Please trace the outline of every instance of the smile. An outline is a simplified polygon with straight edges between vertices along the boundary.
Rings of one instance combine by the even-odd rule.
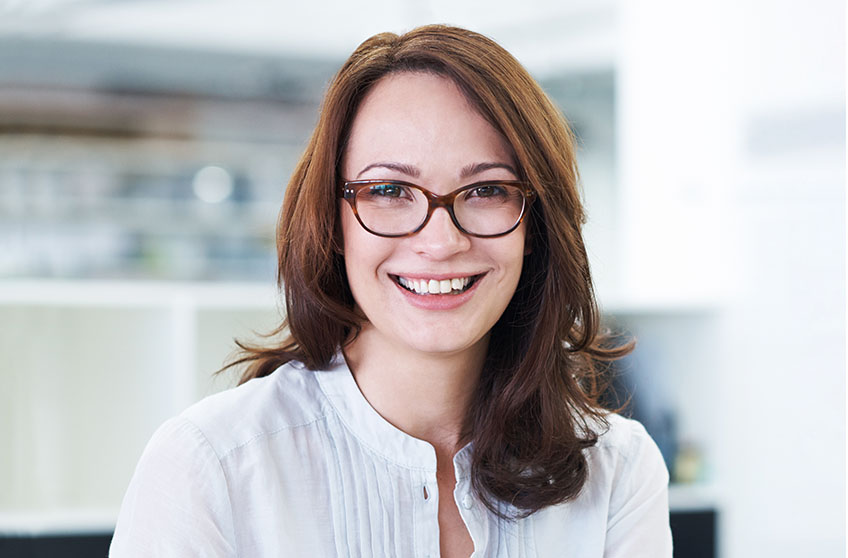
[[[482,275],[470,276],[438,280],[434,279],[416,279],[397,276],[391,276],[399,285],[408,291],[420,295],[436,295],[440,294],[457,295],[469,289]]]

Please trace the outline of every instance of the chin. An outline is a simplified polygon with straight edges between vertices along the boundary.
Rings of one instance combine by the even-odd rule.
[[[472,349],[480,343],[484,342],[484,338],[476,339],[463,339],[455,334],[443,334],[425,338],[407,339],[402,341],[413,350],[422,353],[437,356],[449,356],[465,352]]]

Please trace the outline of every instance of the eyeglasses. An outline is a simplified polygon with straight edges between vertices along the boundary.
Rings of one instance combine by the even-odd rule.
[[[350,205],[361,226],[370,233],[383,237],[404,237],[416,234],[426,225],[435,209],[441,207],[446,209],[456,227],[465,234],[486,238],[502,236],[514,231],[523,219],[536,194],[525,181],[484,181],[464,186],[446,195],[437,195],[422,187],[408,182],[387,180],[359,180],[343,182],[340,194]]]

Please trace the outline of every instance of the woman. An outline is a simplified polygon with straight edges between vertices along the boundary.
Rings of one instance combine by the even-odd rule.
[[[598,333],[598,315],[580,229],[584,218],[578,195],[573,139],[559,113],[524,69],[504,50],[484,36],[453,27],[426,26],[402,35],[380,34],[363,43],[342,67],[328,90],[317,127],[289,184],[278,228],[279,282],[286,294],[285,340],[275,347],[245,347],[242,386],[204,400],[161,427],[145,451],[126,496],[113,541],[111,556],[494,556],[671,557],[667,503],[667,474],[658,450],[640,425],[600,409],[595,368],[630,351],[630,345],[613,346]]]

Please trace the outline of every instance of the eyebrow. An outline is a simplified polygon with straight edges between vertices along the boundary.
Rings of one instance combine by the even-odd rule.
[[[460,173],[460,178],[464,179],[474,175],[491,169],[500,168],[507,170],[517,177],[518,175],[514,168],[510,165],[505,163],[491,162],[485,162],[481,163],[473,163],[463,167]],[[420,171],[416,166],[395,162],[379,162],[370,164],[365,167],[358,173],[357,178],[358,178],[367,171],[374,168],[384,168],[396,171],[415,178],[420,177]]]
[[[384,168],[402,173],[412,177],[417,178],[420,176],[420,170],[417,168],[411,165],[393,162],[376,162],[368,165],[358,173],[357,178],[367,171],[373,168]]]
[[[470,164],[463,168],[460,173],[460,177],[464,179],[490,169],[500,168],[508,170],[516,177],[518,177],[518,175],[512,166],[504,163],[492,162],[485,162],[481,163],[476,163]]]

